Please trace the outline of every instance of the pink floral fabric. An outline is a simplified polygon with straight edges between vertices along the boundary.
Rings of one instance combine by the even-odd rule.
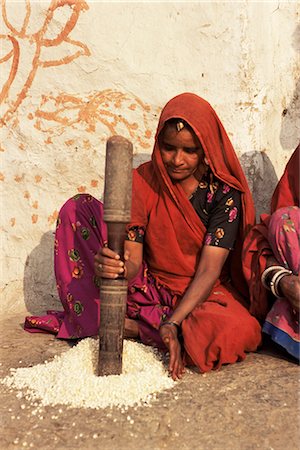
[[[55,237],[54,256],[55,271],[58,293],[64,310],[63,312],[47,311],[47,315],[39,317],[31,316],[26,318],[24,328],[29,332],[44,331],[55,333],[57,337],[69,339],[97,335],[100,317],[99,290],[99,283],[94,274],[94,256],[107,238],[107,232],[103,217],[103,204],[90,195],[86,194],[78,194],[66,202],[62,208],[58,217]]]
[[[294,275],[299,276],[300,268],[300,240],[300,208],[295,206],[279,208],[271,217],[268,232],[268,239],[272,249],[273,253],[279,264],[292,271]],[[299,359],[300,352],[299,315],[292,307],[286,298],[280,298],[276,300],[268,314],[263,329],[264,332],[270,335],[275,342],[283,347],[293,356]]]
[[[58,216],[55,238],[54,254],[55,272],[58,292],[64,311],[49,311],[43,316],[26,316],[24,328],[30,332],[48,332],[56,334],[58,338],[73,339],[97,335],[99,330],[100,314],[99,282],[94,274],[94,256],[107,238],[107,231],[103,218],[103,206],[101,202],[87,194],[79,194],[67,201],[62,208]],[[166,320],[173,312],[177,297],[157,282],[148,271],[146,264],[143,264],[137,276],[129,283],[128,290],[127,316],[138,321],[141,341],[146,344],[164,348],[158,331],[161,321]],[[144,232],[143,228],[134,227],[129,229],[127,239],[142,242]]]

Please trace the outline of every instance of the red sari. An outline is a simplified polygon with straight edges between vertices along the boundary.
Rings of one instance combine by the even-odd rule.
[[[159,331],[160,320],[170,316],[194,277],[204,242],[206,229],[180,185],[174,185],[168,175],[162,161],[157,137],[169,118],[181,118],[191,126],[202,145],[211,170],[217,178],[241,193],[242,207],[240,223],[235,249],[227,260],[221,276],[204,304],[196,308],[182,323],[184,354],[185,360],[196,364],[202,372],[244,359],[246,351],[255,351],[260,342],[261,335],[259,323],[246,310],[247,287],[241,269],[241,251],[243,238],[254,222],[254,210],[252,198],[243,172],[226,132],[212,107],[204,100],[193,94],[186,93],[175,97],[163,109],[158,126],[152,160],[134,170],[132,216],[130,228],[137,226],[145,228],[144,247],[144,263],[138,275],[129,283],[127,307],[127,315],[138,322],[140,338],[146,344],[162,347]],[[99,288],[95,282],[93,260],[95,254],[106,238],[106,228],[103,220],[101,203],[87,194],[81,194],[68,201],[60,211],[56,233],[55,258],[55,271],[59,295],[64,308],[61,314],[51,311],[45,317],[27,317],[25,328],[29,331],[53,331],[61,338],[78,338],[97,334],[99,325]]]
[[[265,319],[266,315],[272,304],[272,299],[268,292],[261,283],[261,274],[265,269],[268,256],[274,255],[268,239],[268,231],[271,215],[266,214],[261,215],[261,223],[254,226],[245,240],[243,250],[243,269],[245,277],[249,286],[250,298],[250,312],[261,321]],[[271,214],[280,208],[292,206],[299,206],[299,162],[300,144],[292,155],[276,188],[272,197],[271,204]]]
[[[272,340],[283,347],[294,357],[299,358],[300,347],[299,342],[299,316],[292,308],[288,300],[284,298],[279,298],[274,303],[274,296],[261,284],[261,276],[266,267],[268,256],[274,256],[278,264],[292,271],[294,275],[299,275],[299,255],[300,249],[299,236],[300,232],[299,185],[299,164],[300,144],[292,155],[274,192],[271,202],[271,215],[261,215],[261,223],[255,226],[248,235],[244,243],[243,258],[244,273],[250,289],[250,311],[261,321],[265,320],[263,331],[271,336]]]
[[[260,342],[260,328],[258,323],[245,308],[247,292],[247,286],[241,270],[241,251],[243,238],[254,222],[254,208],[252,198],[245,177],[230,141],[218,117],[212,107],[204,100],[193,94],[186,93],[178,96],[171,100],[162,111],[156,135],[156,140],[151,162],[146,163],[138,168],[134,183],[132,217],[132,225],[145,227],[144,254],[149,270],[157,283],[164,286],[180,299],[195,275],[204,240],[206,229],[180,185],[172,183],[163,164],[159,147],[158,137],[166,121],[172,118],[180,118],[187,122],[194,131],[203,148],[210,167],[215,176],[225,183],[241,192],[242,212],[239,231],[235,249],[226,262],[221,277],[217,282],[207,300],[193,311],[182,323],[183,341],[187,359],[193,361],[202,372],[243,359],[246,351],[255,351]]]

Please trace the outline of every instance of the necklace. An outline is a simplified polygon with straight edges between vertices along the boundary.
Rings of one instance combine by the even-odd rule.
[[[198,184],[192,193],[188,196],[188,200],[191,200],[193,198],[199,187],[199,184]]]

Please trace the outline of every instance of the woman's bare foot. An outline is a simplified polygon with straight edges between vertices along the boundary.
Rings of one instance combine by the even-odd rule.
[[[124,337],[127,338],[138,338],[139,336],[139,331],[138,324],[135,320],[131,319],[125,318],[125,322]]]

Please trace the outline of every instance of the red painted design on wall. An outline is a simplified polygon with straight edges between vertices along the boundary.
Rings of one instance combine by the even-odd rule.
[[[26,0],[25,5],[25,14],[22,26],[18,29],[14,26],[10,20],[7,8],[8,0],[1,0],[1,11],[3,21],[8,31],[7,34],[0,34],[1,46],[4,50],[0,58],[0,65],[9,64],[7,72],[7,77],[0,88],[0,104],[6,104],[6,109],[2,107],[3,115],[0,121],[0,125],[6,124],[12,117],[26,97],[37,73],[38,69],[69,64],[71,62],[82,55],[89,56],[90,52],[87,46],[82,42],[71,39],[70,34],[76,25],[79,17],[80,13],[88,9],[88,5],[85,1],[77,0],[52,0],[50,4],[44,13],[44,20],[40,28],[35,32],[29,32],[29,25],[32,12],[30,0]],[[29,44],[34,50],[30,70],[21,87],[16,93],[12,93],[14,83],[17,78],[20,63],[22,43]],[[62,28],[58,33],[56,37],[49,39],[45,36],[53,24],[54,14],[58,8],[70,8],[70,14]],[[47,60],[43,60],[43,50],[52,47],[57,47],[63,43],[67,43],[74,50],[69,54],[59,59]]]

